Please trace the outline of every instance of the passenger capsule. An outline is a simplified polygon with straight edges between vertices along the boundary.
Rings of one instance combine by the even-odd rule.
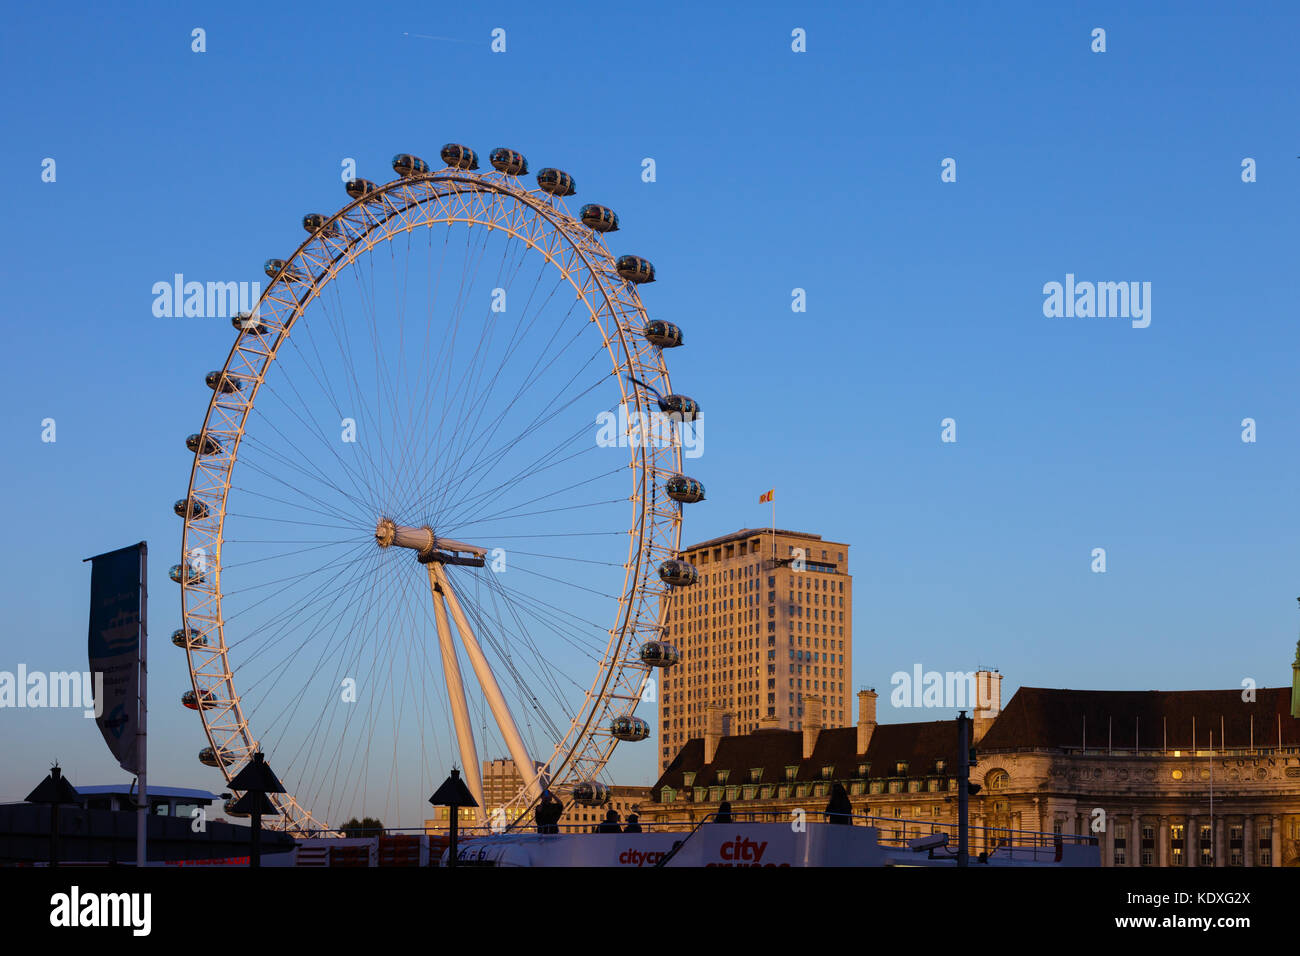
[[[205,377],[205,382],[210,388],[223,394],[228,394],[237,391],[241,388],[240,380],[224,374],[221,370],[209,372]]]
[[[284,260],[272,258],[265,261],[264,266],[264,270],[267,276],[273,280],[283,271],[285,281],[302,281],[302,276],[290,267],[289,263]]]
[[[538,172],[536,178],[540,188],[550,194],[560,196],[569,196],[576,193],[576,184],[572,176],[564,171],[552,168],[544,168]]]
[[[362,179],[350,179],[345,184],[345,188],[348,195],[354,199],[360,199],[376,191],[378,188],[376,184],[368,180]]]
[[[502,147],[498,147],[490,153],[489,161],[496,170],[511,175],[518,176],[528,173],[527,161],[524,156],[517,151]]]
[[[199,499],[191,497],[191,498],[177,500],[174,504],[174,511],[179,517],[200,520],[207,518],[211,512],[206,503]]]
[[[187,640],[187,630],[182,628],[174,631],[171,637],[172,642],[176,647],[185,648],[189,646],[200,647],[207,646],[207,638],[203,635],[197,635],[192,638]]]
[[[426,174],[430,171],[428,164],[418,157],[408,154],[397,154],[392,161],[392,167],[401,177],[408,178],[413,176]]]
[[[321,233],[332,236],[337,236],[339,231],[336,225],[329,222],[329,217],[316,213],[305,215],[302,221],[303,227],[310,234]]]
[[[173,565],[169,570],[169,576],[174,582],[179,583],[191,584],[202,583],[205,579],[204,573],[196,568],[190,567],[187,568],[181,565]]]
[[[610,732],[616,739],[623,741],[639,741],[647,739],[650,735],[650,728],[647,722],[639,717],[631,716],[620,716],[611,721]]]
[[[459,144],[450,143],[443,146],[440,152],[441,158],[447,166],[464,170],[477,170],[479,166],[476,153],[473,149]]]
[[[696,503],[705,499],[705,488],[699,481],[684,475],[674,475],[665,482],[665,491],[671,499],[684,503]]]
[[[250,815],[248,812],[234,809],[238,800],[232,796],[224,802],[223,807],[225,813],[229,816],[239,818],[244,818]]]
[[[573,786],[572,795],[575,802],[583,806],[592,807],[599,807],[608,803],[611,795],[609,787],[600,781],[582,781]]]
[[[676,559],[667,559],[658,566],[658,574],[661,580],[674,587],[683,587],[693,585],[699,580],[699,574],[696,568],[688,562]]]
[[[267,326],[254,317],[253,312],[240,312],[233,316],[231,320],[232,325],[237,331],[258,335],[267,335]]]
[[[212,747],[206,747],[201,749],[198,755],[199,762],[210,767],[220,767],[224,761],[220,760]]]
[[[671,394],[658,398],[658,404],[662,412],[676,417],[679,421],[686,422],[694,421],[701,413],[701,408],[696,401],[687,396],[676,394]]]
[[[647,323],[644,332],[644,336],[651,344],[661,348],[674,348],[684,344],[683,334],[681,328],[669,322],[655,320]]]
[[[205,456],[216,455],[222,453],[223,447],[219,441],[211,436],[196,433],[188,436],[186,440],[186,447],[193,453]]]
[[[616,270],[621,277],[636,284],[648,283],[655,281],[655,269],[649,261],[640,257],[631,255],[623,255],[616,260]]]
[[[198,697],[193,690],[188,690],[182,695],[181,702],[187,708],[193,710],[199,710],[200,706],[199,701],[201,696],[203,710],[207,709],[214,705],[214,699],[212,693],[206,690],[202,692]]]
[[[614,211],[606,207],[595,204],[586,204],[580,208],[579,218],[584,224],[595,231],[603,233],[619,230],[619,219]]]
[[[642,662],[650,666],[659,667],[671,667],[680,662],[680,653],[674,645],[667,642],[652,640],[643,644],[639,650],[639,657]]]

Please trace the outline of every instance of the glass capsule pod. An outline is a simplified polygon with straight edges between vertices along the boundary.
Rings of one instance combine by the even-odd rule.
[[[665,491],[671,499],[683,503],[696,503],[705,499],[705,489],[701,482],[697,480],[684,475],[674,475],[665,481]]]
[[[602,807],[610,801],[611,793],[610,788],[605,784],[599,781],[582,781],[573,786],[572,794],[574,802],[587,807]]]
[[[188,646],[202,647],[207,646],[207,638],[203,635],[199,635],[191,639],[187,639],[187,631],[182,628],[174,631],[171,636],[172,643],[179,648],[185,648]]]
[[[209,388],[224,394],[233,393],[241,388],[240,380],[224,374],[221,370],[208,372],[204,379]]]
[[[229,816],[237,818],[245,818],[251,815],[244,811],[239,811],[234,808],[237,802],[236,798],[232,796],[225,801],[223,805],[224,812]]]
[[[655,281],[655,270],[652,264],[644,258],[632,255],[619,256],[616,262],[616,272],[625,279],[636,284],[648,283]]]
[[[289,263],[281,259],[273,258],[264,261],[264,271],[268,277],[274,280],[282,271],[284,274],[284,278],[289,281],[301,281],[302,276],[289,267]]]
[[[201,698],[203,710],[209,708],[214,704],[214,699],[212,693],[206,690],[197,696],[192,689],[183,693],[181,700],[182,704],[187,708],[193,710],[200,710],[200,700]]]
[[[647,323],[644,332],[644,336],[648,342],[660,348],[673,348],[685,344],[681,328],[674,324],[664,321],[656,320]]]
[[[207,456],[221,454],[224,448],[219,441],[210,435],[202,435],[197,432],[186,437],[186,448],[196,454]]]
[[[490,164],[498,171],[515,176],[526,174],[528,170],[527,161],[522,154],[514,150],[502,147],[498,147],[492,150],[489,157]]]
[[[170,579],[179,584],[181,583],[192,584],[201,583],[205,580],[205,576],[203,572],[195,568],[189,567],[188,568],[178,564],[171,567],[168,572]]]
[[[439,154],[447,166],[464,170],[477,170],[479,166],[476,151],[460,144],[450,143],[443,146]]]
[[[576,191],[576,183],[571,175],[561,170],[552,168],[544,168],[538,172],[536,178],[540,188],[551,195],[566,196],[574,195]]]
[[[205,766],[214,767],[219,767],[223,764],[211,746],[200,749],[198,756],[199,762]]]
[[[371,193],[375,192],[378,188],[376,184],[368,180],[358,178],[349,180],[345,184],[345,188],[348,195],[354,199],[360,199]]]
[[[605,233],[619,230],[619,219],[615,212],[607,207],[596,204],[586,204],[580,208],[579,217],[582,223],[595,231]]]
[[[253,312],[241,312],[231,317],[232,326],[238,331],[258,335],[265,335],[268,327],[255,318]]]
[[[319,232],[326,235],[335,236],[339,234],[337,226],[329,222],[329,217],[316,213],[312,213],[303,217],[302,224],[304,229],[309,233],[314,234]]]
[[[696,568],[688,562],[677,559],[667,559],[658,566],[658,574],[661,580],[674,587],[683,587],[693,585],[699,580],[699,574]]]
[[[670,394],[658,398],[657,402],[661,411],[672,416],[683,422],[692,422],[701,414],[700,404],[688,396],[677,394]]]
[[[671,667],[680,662],[680,653],[674,644],[662,641],[651,640],[644,643],[639,650],[639,658],[645,664],[656,667]]]
[[[194,498],[176,500],[173,510],[179,517],[200,520],[207,518],[211,514],[207,504],[200,499]]]
[[[398,154],[393,157],[392,168],[403,178],[426,174],[430,171],[428,164],[420,158],[410,154]]]
[[[613,719],[610,726],[610,733],[617,739],[623,741],[639,741],[647,739],[650,735],[650,728],[647,722],[639,717],[631,716],[620,716]]]

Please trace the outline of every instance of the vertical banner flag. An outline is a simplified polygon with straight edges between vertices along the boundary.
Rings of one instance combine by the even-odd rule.
[[[144,572],[144,542],[91,558],[92,565],[88,647],[90,672],[103,674],[101,700],[96,700],[97,724],[108,746],[123,769],[133,774],[139,774],[141,756],[138,752],[139,692],[142,622],[142,584]]]

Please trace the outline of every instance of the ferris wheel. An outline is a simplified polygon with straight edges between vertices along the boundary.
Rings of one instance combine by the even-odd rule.
[[[180,587],[182,621],[172,640],[186,652],[192,682],[181,703],[200,714],[207,741],[198,759],[232,779],[256,750],[264,751],[289,792],[272,798],[281,814],[273,825],[298,833],[328,831],[354,815],[411,820],[450,766],[458,763],[483,815],[497,809],[513,822],[549,787],[593,807],[609,800],[604,768],[617,742],[647,740],[650,726],[635,714],[655,671],[679,660],[661,619],[673,591],[696,583],[697,571],[678,557],[683,506],[703,500],[704,486],[682,471],[684,438],[703,426],[696,401],[671,389],[664,353],[684,342],[678,325],[648,317],[637,287],[656,278],[648,259],[609,253],[604,238],[620,227],[613,210],[593,203],[569,212],[574,177],[548,167],[527,184],[528,162],[515,150],[495,148],[484,172],[473,149],[449,143],[435,172],[417,156],[398,154],[391,183],[347,180],[348,203],[336,213],[305,216],[306,239],[289,257],[265,262],[269,283],[253,310],[233,317],[237,336],[223,367],[206,375],[211,394],[201,429],[185,441],[194,458],[187,493],[173,508],[184,521],[181,560],[170,572]],[[481,757],[510,759],[523,784],[486,806]]]

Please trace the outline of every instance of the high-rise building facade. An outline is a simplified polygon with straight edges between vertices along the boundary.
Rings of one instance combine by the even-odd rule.
[[[827,726],[846,726],[851,721],[852,625],[852,579],[848,571],[848,544],[823,540],[819,535],[775,529],[748,529],[683,548],[679,557],[695,566],[700,576],[695,586],[674,589],[661,609],[668,639],[682,655],[678,665],[660,671],[658,764],[661,772],[689,739],[704,736],[711,713],[726,734],[744,734],[760,728],[797,730],[802,728],[804,695],[813,695],[826,701],[822,719]]]

